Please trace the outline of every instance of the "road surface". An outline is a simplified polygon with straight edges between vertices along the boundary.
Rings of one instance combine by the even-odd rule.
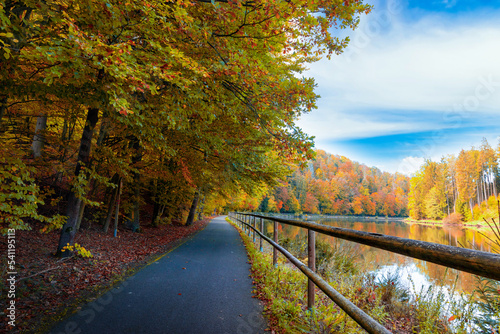
[[[253,298],[251,292],[253,288],[246,252],[240,237],[235,229],[225,221],[225,217],[219,217],[212,220],[207,227],[185,243],[150,265],[141,270],[120,285],[85,306],[81,310],[55,326],[49,333],[54,334],[144,333],[155,334],[242,334],[265,333],[266,323],[262,316],[262,306],[257,299]]]

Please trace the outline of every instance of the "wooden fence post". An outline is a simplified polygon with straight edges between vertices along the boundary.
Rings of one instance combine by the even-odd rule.
[[[312,230],[308,229],[308,266],[311,270],[315,272],[316,271],[315,258],[315,232]],[[308,278],[308,309],[310,310],[314,307],[315,293],[315,286],[312,280]]]
[[[255,229],[256,227],[256,220],[255,216],[251,217],[253,218],[252,222],[253,221],[252,225],[254,229],[252,230],[253,234],[253,242],[255,245],[256,237]]]
[[[274,232],[273,239],[277,244],[278,238],[278,224],[275,220],[274,223]],[[277,266],[277,250],[274,246],[273,249],[273,266]]]
[[[263,218],[260,218],[260,231],[263,235],[264,233],[264,222]],[[260,237],[260,252],[263,252],[263,239],[264,238]]]

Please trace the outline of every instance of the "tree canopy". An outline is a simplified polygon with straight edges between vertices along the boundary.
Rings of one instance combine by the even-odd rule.
[[[2,196],[0,223],[2,227],[29,228],[28,219],[45,220],[45,230],[62,228],[58,252],[62,253],[66,244],[71,244],[86,208],[106,203],[108,210],[93,210],[96,219],[112,209],[119,184],[123,184],[121,212],[133,228],[138,228],[140,208],[149,201],[155,204],[155,215],[181,216],[193,199],[213,193],[242,189],[250,192],[266,184],[274,185],[287,174],[289,163],[304,163],[313,156],[312,140],[294,124],[300,115],[315,108],[314,80],[302,76],[307,64],[323,57],[342,52],[349,39],[337,37],[336,29],[355,28],[361,14],[369,12],[371,7],[359,1],[278,1],[133,1],[25,1],[5,0],[0,3],[0,121]],[[39,213],[40,205],[44,206],[44,216]]]

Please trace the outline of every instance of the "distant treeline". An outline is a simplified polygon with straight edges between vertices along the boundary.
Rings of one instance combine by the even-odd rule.
[[[309,162],[307,167],[303,169],[297,168],[284,184],[266,192],[260,201],[243,194],[231,203],[234,208],[251,211],[256,210],[267,212],[325,214],[338,215],[367,215],[404,216],[408,215],[407,206],[407,197],[409,189],[409,178],[401,174],[391,174],[353,161],[343,156],[329,154],[321,150],[317,150],[315,159]]]

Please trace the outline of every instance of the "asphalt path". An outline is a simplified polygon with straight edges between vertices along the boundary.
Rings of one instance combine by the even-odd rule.
[[[265,333],[266,323],[262,316],[263,307],[252,295],[253,284],[250,276],[250,267],[244,246],[236,230],[221,217],[212,220],[207,227],[188,241],[158,260],[154,262],[96,300],[84,306],[81,310],[55,326],[49,333],[53,334],[146,333],[185,334],[236,334]]]

